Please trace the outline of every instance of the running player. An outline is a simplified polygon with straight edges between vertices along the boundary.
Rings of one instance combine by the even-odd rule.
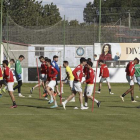
[[[66,70],[67,77],[64,79],[68,79],[69,84],[70,88],[71,92],[73,88],[73,86],[74,77],[71,69],[69,66],[69,65],[68,61],[63,61],[63,65]],[[75,97],[73,97],[71,101],[70,99],[70,102],[75,102]]]
[[[79,95],[79,99],[81,106],[81,110],[88,109],[88,108],[83,106],[83,99],[82,90],[81,83],[83,75],[83,67],[86,63],[86,59],[85,58],[81,58],[80,61],[80,65],[78,65],[73,71],[74,79],[73,86],[73,90],[72,88],[73,92],[63,103],[62,101],[62,104],[64,109],[67,109],[65,107],[68,101],[69,102],[74,96],[75,98],[75,96],[78,91]]]
[[[13,94],[13,88],[14,82],[13,73],[12,72],[8,66],[8,61],[6,60],[3,61],[4,73],[4,79],[5,79],[7,83],[8,89],[9,94],[13,103],[13,107],[12,105],[11,108],[16,108],[17,106],[15,100],[15,98]]]
[[[45,58],[43,56],[41,56],[39,58],[40,61],[42,64],[41,64],[41,74],[40,77],[41,77],[41,82],[35,86],[30,89],[30,92],[32,95],[34,89],[42,85],[43,89],[44,89],[44,94],[46,91],[45,91],[45,82],[46,82],[46,70],[47,70],[47,65],[46,65]],[[45,96],[43,95],[45,97]],[[47,58],[46,59],[47,59]]]
[[[139,91],[140,89],[140,64],[136,64],[135,67],[135,75],[137,82],[139,86]]]
[[[57,65],[58,60],[58,56],[54,55],[53,58],[53,60],[51,64],[57,71],[59,74],[60,70],[58,64]],[[56,92],[60,97],[60,93],[58,87],[58,75],[56,75],[57,79],[56,77],[56,84],[55,89],[56,87]]]
[[[48,85],[46,89],[47,89],[47,93],[50,95],[51,99],[48,103],[50,104],[54,102],[54,106],[50,107],[53,108],[54,108],[58,107],[56,99],[54,93],[54,88],[56,85],[56,76],[58,73],[56,69],[51,65],[51,61],[49,58],[46,62],[47,68],[48,66],[47,71],[47,81],[49,81]]]
[[[84,98],[85,96],[85,107],[88,107],[88,99],[91,99],[93,102],[92,92],[93,94],[94,82],[93,84],[94,80],[94,72],[92,68],[93,64],[91,61],[87,61],[87,67],[88,69],[86,78],[87,79],[83,82],[86,83],[85,94]],[[97,106],[100,107],[100,102],[96,99],[93,100],[97,103]]]
[[[139,59],[137,58],[136,57],[133,61],[129,62],[127,66],[125,71],[126,73],[126,78],[130,86],[130,90],[129,88],[125,93],[120,96],[120,97],[124,103],[124,98],[130,91],[131,95],[131,101],[134,102],[138,102],[134,100],[134,80],[135,66],[134,68],[135,64],[139,64]]]
[[[10,68],[14,65],[15,61],[14,59],[10,59],[8,66]]]
[[[109,72],[108,68],[106,64],[104,64],[103,60],[100,60],[99,63],[101,67],[100,68],[100,72],[99,77],[101,77],[99,84],[99,88],[97,92],[96,90],[96,93],[101,93],[101,89],[103,81],[106,81],[108,85],[109,93],[111,95],[115,94],[111,92],[111,86],[109,82]]]
[[[20,55],[18,60],[16,61],[15,66],[15,76],[18,83],[19,84],[14,87],[14,92],[17,88],[18,90],[18,96],[21,97],[26,97],[21,94],[22,78],[22,71],[21,62],[26,58],[22,55]]]

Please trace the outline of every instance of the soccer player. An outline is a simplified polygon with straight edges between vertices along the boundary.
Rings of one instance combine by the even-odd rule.
[[[51,64],[57,71],[59,74],[60,70],[58,64],[57,65],[58,60],[58,56],[54,55],[53,58],[53,60]],[[56,77],[56,84],[55,89],[56,87],[56,92],[60,97],[60,93],[58,87],[58,75],[56,75],[57,79]]]
[[[69,102],[74,96],[75,98],[75,96],[78,91],[79,95],[79,99],[81,106],[81,110],[88,109],[88,108],[83,106],[83,99],[82,90],[81,83],[83,75],[83,67],[86,63],[86,59],[85,58],[81,58],[80,61],[80,65],[78,65],[73,71],[74,79],[73,86],[73,90],[72,88],[73,92],[63,103],[62,101],[62,104],[64,109],[67,109],[65,107],[68,101]]]
[[[71,68],[70,69],[68,61],[63,61],[63,65],[65,68],[67,76],[65,79],[68,79],[69,84],[70,88],[71,92],[73,88],[74,75],[73,77],[73,74]],[[70,99],[70,102],[75,102],[75,97],[73,97],[71,101]]]
[[[136,57],[133,61],[129,62],[127,66],[125,71],[126,73],[126,78],[130,86],[130,90],[129,88],[125,93],[120,96],[120,97],[124,103],[124,98],[130,91],[131,95],[131,101],[134,102],[138,102],[134,100],[134,78],[135,68],[135,64],[138,64],[139,63],[139,59],[137,58]]]
[[[9,94],[13,103],[13,107],[12,105],[11,108],[16,108],[17,106],[15,100],[15,98],[13,94],[13,88],[14,82],[13,73],[12,72],[8,66],[8,61],[6,60],[3,61],[4,73],[4,79],[5,79],[7,83],[8,89]]]
[[[136,64],[135,67],[135,75],[137,82],[139,86],[139,91],[140,89],[140,64]]]
[[[14,65],[15,61],[14,59],[10,59],[8,66],[10,68]]]
[[[49,81],[49,85],[48,83],[46,90],[47,89],[48,94],[50,95],[51,99],[48,103],[50,104],[54,102],[54,106],[50,107],[53,108],[54,108],[58,107],[56,99],[54,93],[54,88],[56,85],[56,76],[58,73],[56,69],[51,65],[51,61],[49,58],[46,62],[47,68],[48,66],[47,71],[47,81]]]
[[[46,91],[45,92],[45,87],[46,77],[47,79],[46,75],[47,71],[46,73],[47,69],[47,66],[45,61],[45,58],[42,56],[40,56],[39,59],[42,64],[41,65],[41,76],[40,74],[41,80],[40,84],[38,84],[30,89],[30,93],[32,94],[34,89],[42,85],[42,86],[44,90],[44,94]],[[47,57],[46,59],[47,60]]]
[[[100,60],[99,63],[101,67],[100,68],[100,72],[99,77],[101,77],[99,84],[99,88],[97,92],[96,90],[96,93],[100,93],[101,91],[101,89],[103,81],[106,81],[108,85],[109,93],[111,95],[115,94],[111,92],[111,86],[109,82],[109,72],[108,68],[106,64],[104,64],[103,60]]]
[[[22,75],[21,77],[22,73],[22,71],[21,62],[26,58],[22,55],[20,55],[18,60],[16,61],[15,66],[15,76],[18,83],[19,84],[14,87],[14,92],[17,88],[18,90],[18,96],[21,97],[26,97],[21,94],[22,78]]]
[[[88,69],[86,78],[87,79],[83,82],[86,83],[85,94],[85,106],[88,107],[88,99],[91,99],[93,102],[92,92],[93,94],[94,82],[93,84],[94,80],[94,72],[92,68],[93,64],[91,61],[87,61],[87,67]],[[100,102],[96,99],[93,100],[97,103],[97,106],[100,107]]]

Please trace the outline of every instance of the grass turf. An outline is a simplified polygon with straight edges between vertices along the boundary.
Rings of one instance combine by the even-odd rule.
[[[125,97],[125,101],[124,104],[118,96],[128,89],[128,84],[112,84],[112,91],[116,94],[112,95],[109,95],[107,85],[103,83],[101,94],[95,94],[95,98],[101,101],[101,107],[97,109],[97,105],[95,104],[94,112],[91,112],[92,101],[89,101],[89,110],[74,110],[73,108],[76,106],[80,107],[78,96],[77,94],[75,103],[68,103],[66,109],[68,110],[63,110],[62,106],[56,109],[50,109],[50,105],[43,99],[39,99],[38,90],[37,88],[34,92],[32,98],[28,98],[29,92],[29,88],[36,84],[23,84],[22,90],[22,94],[26,96],[26,98],[21,98],[17,97],[17,92],[14,93],[18,107],[19,108],[13,109],[8,108],[12,105],[10,98],[8,94],[3,94],[3,96],[0,100],[0,140],[62,140],[97,140],[95,139],[102,140],[139,140],[140,138],[139,127],[140,129],[140,108],[139,110],[140,103],[140,99],[137,99],[138,103],[131,103],[130,98],[130,94]],[[63,97],[68,97],[70,94],[69,86],[65,84]],[[135,96],[139,94],[138,86],[136,84],[135,89]],[[59,97],[57,97],[59,104]]]

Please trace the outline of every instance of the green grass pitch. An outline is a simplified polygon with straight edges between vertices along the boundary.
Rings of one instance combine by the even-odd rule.
[[[139,140],[140,138],[140,99],[135,99],[139,102],[135,103],[131,103],[130,94],[125,97],[125,102],[122,102],[119,96],[127,90],[129,86],[128,84],[112,84],[112,92],[116,94],[112,95],[109,95],[107,85],[103,83],[101,94],[95,94],[95,98],[101,101],[101,107],[97,109],[97,105],[95,104],[94,112],[91,112],[92,101],[89,101],[89,110],[74,110],[74,106],[80,107],[78,96],[77,94],[75,103],[68,103],[66,109],[68,110],[65,110],[60,106],[56,109],[50,109],[50,105],[48,105],[48,102],[43,99],[39,99],[38,88],[34,92],[32,98],[28,98],[30,87],[36,84],[23,84],[22,90],[22,94],[26,96],[25,98],[20,98],[17,96],[17,92],[14,93],[18,107],[17,109],[11,109],[10,106],[12,105],[11,100],[8,94],[3,94],[3,96],[0,100],[0,140]],[[69,86],[65,84],[63,97],[68,97],[70,94]],[[139,96],[140,92],[137,85],[135,85],[135,96]],[[59,106],[60,105],[59,96],[57,98]]]

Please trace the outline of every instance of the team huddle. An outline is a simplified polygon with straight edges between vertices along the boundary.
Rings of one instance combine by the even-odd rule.
[[[80,58],[80,63],[72,72],[72,70],[69,66],[69,62],[67,61],[63,61],[63,68],[64,66],[66,73],[66,79],[61,81],[69,80],[68,81],[71,93],[68,98],[64,101],[62,103],[63,108],[66,109],[66,104],[69,102],[75,102],[75,97],[78,92],[79,96],[80,106],[81,110],[89,109],[88,108],[88,99],[95,102],[97,105],[97,107],[100,107],[101,102],[94,98],[93,95],[93,91],[95,83],[95,79],[96,75],[92,67],[93,63],[90,58],[86,59],[84,57]],[[58,64],[57,65],[58,60],[58,56],[55,55],[52,62],[51,59],[41,56],[39,58],[41,65],[40,74],[41,72],[39,83],[30,89],[30,93],[32,94],[35,88],[40,86],[42,85],[44,92],[43,96],[47,101],[48,99],[48,104],[50,104],[54,103],[54,105],[50,107],[53,108],[57,108],[58,106],[56,98],[56,94],[57,95],[61,98],[62,98],[58,88],[58,82],[59,80],[58,75],[60,71]],[[3,70],[0,66],[0,97],[2,96],[2,92],[5,92],[5,90],[8,90],[10,96],[13,103],[13,107],[12,105],[11,108],[16,108],[17,106],[15,100],[15,98],[13,93],[17,88],[18,90],[18,96],[21,97],[26,97],[21,94],[22,78],[22,68],[20,62],[24,60],[26,58],[22,55],[20,55],[18,60],[15,62],[12,58],[9,63],[6,59],[3,62]],[[126,78],[130,85],[130,89],[120,96],[120,97],[124,102],[124,98],[130,91],[131,95],[131,98],[132,102],[136,102],[134,99],[134,73],[135,75],[140,88],[140,70],[139,59],[135,57],[134,61],[129,62],[126,69]],[[109,93],[111,95],[115,94],[111,92],[111,86],[109,82],[109,70],[107,66],[104,62],[103,60],[99,60],[98,64],[100,65],[100,72],[99,76],[100,77],[99,87],[98,91],[95,92],[99,94],[101,93],[101,87],[103,82],[106,81],[108,85]],[[14,84],[14,76],[15,76],[18,83],[18,85],[17,86],[13,88]],[[15,68],[14,70],[10,68],[10,65],[13,65],[14,62],[15,64]],[[82,89],[82,81],[85,85],[86,84],[84,92]],[[85,80],[83,82],[83,76]],[[84,100],[83,102],[83,98],[84,96]]]

